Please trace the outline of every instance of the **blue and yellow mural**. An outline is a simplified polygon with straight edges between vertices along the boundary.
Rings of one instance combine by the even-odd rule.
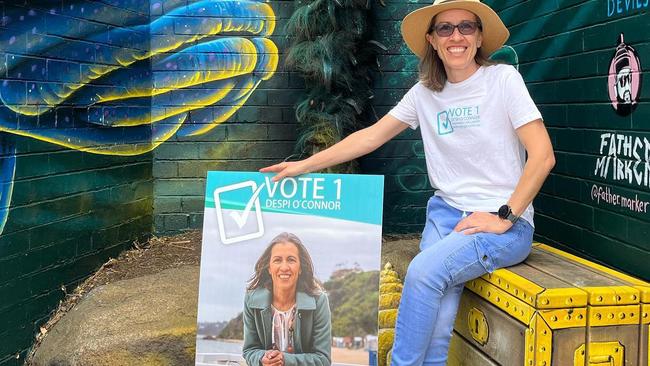
[[[62,10],[6,6],[0,35],[0,57],[4,58],[0,72],[0,130],[5,134],[0,140],[2,152],[0,166],[2,177],[0,204],[0,233],[6,221],[15,167],[15,148],[8,134],[19,135],[94,154],[117,155],[135,155],[151,151],[174,135],[185,136],[204,134],[233,115],[248,99],[262,80],[267,80],[274,74],[278,63],[278,49],[270,37],[275,29],[275,14],[267,3],[256,1],[207,0],[190,3],[170,0],[150,3],[150,16],[136,16],[116,19],[122,13],[107,11],[98,4],[83,2],[63,6]],[[120,27],[110,27],[103,24],[124,24]],[[90,17],[93,21],[79,21]]]

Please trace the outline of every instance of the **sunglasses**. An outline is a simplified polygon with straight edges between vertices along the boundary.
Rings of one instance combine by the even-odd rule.
[[[482,25],[478,22],[467,21],[463,21],[457,25],[445,22],[434,25],[433,28],[438,36],[443,37],[447,37],[451,36],[457,27],[461,35],[470,35],[475,33],[477,29],[482,29]]]

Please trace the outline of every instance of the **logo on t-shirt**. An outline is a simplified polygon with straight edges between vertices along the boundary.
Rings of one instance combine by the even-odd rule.
[[[437,121],[438,135],[445,135],[453,133],[455,129],[459,129],[477,127],[481,125],[479,110],[479,106],[464,106],[462,107],[452,107],[437,114]]]
[[[438,123],[438,133],[439,135],[443,135],[451,133],[454,131],[450,120],[449,119],[447,110],[442,112],[438,113],[437,117]]]

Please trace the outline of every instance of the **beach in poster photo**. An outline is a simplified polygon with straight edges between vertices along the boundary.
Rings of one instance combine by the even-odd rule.
[[[199,296],[196,365],[259,365],[259,359],[274,349],[282,351],[286,363],[300,364],[305,362],[327,365],[331,356],[331,365],[373,365],[376,352],[378,287],[380,260],[383,177],[373,176],[312,174],[275,183],[268,174],[236,172],[209,172],[206,190]]]

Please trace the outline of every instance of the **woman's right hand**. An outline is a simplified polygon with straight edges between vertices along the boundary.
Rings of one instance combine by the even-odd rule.
[[[265,173],[271,172],[278,173],[271,180],[275,182],[280,180],[286,177],[291,177],[303,174],[310,173],[306,166],[305,160],[299,160],[301,161],[289,162],[283,162],[270,166],[263,168],[258,171]]]

